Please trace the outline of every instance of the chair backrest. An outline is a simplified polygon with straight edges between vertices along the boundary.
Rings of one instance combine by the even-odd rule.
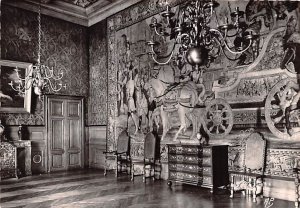
[[[266,141],[260,133],[254,132],[247,139],[245,143],[245,153],[244,164],[247,172],[263,173],[264,171],[265,163],[266,145]]]
[[[156,154],[156,141],[157,141],[155,136],[151,133],[148,133],[145,138],[144,147],[144,158],[147,159],[157,159],[155,158]]]
[[[117,147],[117,152],[119,153],[124,152],[129,153],[129,147],[130,143],[129,143],[130,141],[127,131],[123,130],[125,131],[122,131],[118,138]]]

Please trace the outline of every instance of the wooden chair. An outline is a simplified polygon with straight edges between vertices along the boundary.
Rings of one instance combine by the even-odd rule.
[[[243,194],[252,195],[253,199],[253,202],[256,202],[256,198],[258,194],[262,194],[265,163],[266,147],[266,141],[258,132],[254,132],[244,141],[242,145],[245,151],[244,150],[243,171],[233,171],[229,172],[231,181],[230,190],[231,192],[230,197],[233,198],[235,191],[243,191]],[[259,186],[261,189],[260,193],[258,193]]]
[[[300,158],[295,158],[295,165],[294,163],[293,171],[295,175],[295,182],[294,180],[295,184],[295,207],[298,208],[299,206],[299,202],[300,198],[299,194],[300,176]]]
[[[143,173],[141,174],[135,174],[135,169],[134,171],[135,163],[134,165],[135,161],[132,165],[132,175],[131,180],[134,181],[134,177],[137,176],[143,176],[143,181],[145,184],[146,180],[146,179],[151,178],[155,181],[155,176],[157,172],[160,179],[160,174],[161,170],[160,166],[159,149],[159,144],[157,141],[157,137],[155,137],[152,133],[148,133],[145,138],[144,145],[144,157],[143,161],[141,165],[143,166]],[[148,176],[147,174],[148,171]]]
[[[107,160],[111,158],[115,160],[116,168],[115,172],[115,176],[118,177],[120,173],[124,173],[125,172],[130,175],[131,175],[131,169],[132,161],[130,155],[130,138],[128,135],[127,131],[123,130],[125,131],[122,131],[118,138],[117,145],[117,147],[115,151],[107,151],[103,152],[105,155],[105,165],[104,174],[106,177],[108,166]]]

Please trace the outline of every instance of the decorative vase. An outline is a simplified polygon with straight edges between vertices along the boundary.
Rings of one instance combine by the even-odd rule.
[[[18,134],[19,140],[22,140],[22,125],[19,126]]]

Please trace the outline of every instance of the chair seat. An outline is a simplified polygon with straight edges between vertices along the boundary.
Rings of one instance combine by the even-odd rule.
[[[231,170],[230,175],[237,175],[250,177],[255,178],[259,178],[263,176],[264,175],[260,173],[256,173],[242,172],[236,171],[232,171]]]

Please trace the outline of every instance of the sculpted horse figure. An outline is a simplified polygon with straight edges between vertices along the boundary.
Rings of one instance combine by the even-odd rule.
[[[285,53],[283,59],[281,63],[281,68],[285,68],[290,71],[296,73],[297,83],[293,82],[288,82],[285,88],[280,97],[280,106],[282,110],[285,117],[286,125],[287,130],[289,135],[292,136],[294,132],[293,131],[291,125],[290,117],[291,113],[300,108],[300,52],[300,34],[297,32],[293,32],[287,40]],[[300,119],[298,119],[298,125],[300,125]]]
[[[166,109],[172,109],[172,108],[178,112],[180,123],[180,127],[173,139],[176,140],[181,132],[186,130],[190,123],[191,120],[194,128],[197,126],[195,116],[192,115],[194,107],[198,103],[198,98],[197,87],[195,83],[190,81],[183,83],[174,83],[172,84],[161,81],[163,80],[153,78],[149,80],[149,84],[153,90],[151,90],[152,96],[156,97],[157,106],[161,107],[160,108],[161,117],[163,128],[162,140],[164,139],[170,127],[167,114]],[[193,129],[193,135],[190,137],[194,139],[196,130]]]

